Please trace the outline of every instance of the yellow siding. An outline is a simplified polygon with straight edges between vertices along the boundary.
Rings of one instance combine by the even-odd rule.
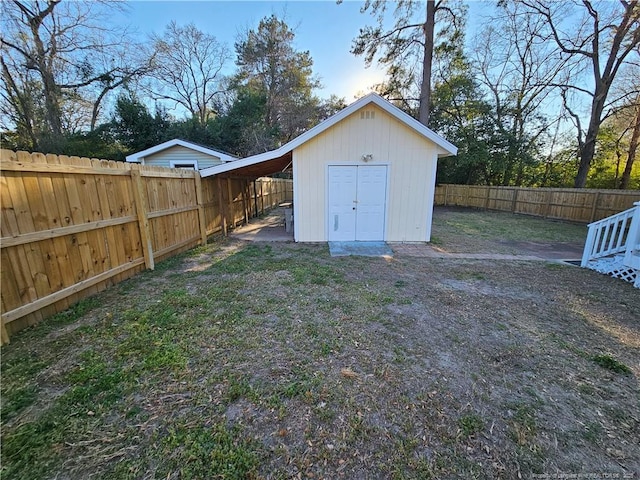
[[[144,160],[145,165],[159,166],[164,167],[170,167],[170,161],[192,161],[196,160],[198,163],[198,168],[201,169],[218,165],[223,162],[217,157],[209,155],[178,145],[169,148],[148,156]]]
[[[398,242],[429,241],[435,182],[437,155],[436,145],[415,132],[377,106],[368,105],[294,150],[293,154],[296,240],[306,242],[327,241],[326,215],[327,165],[365,165],[361,158],[363,154],[373,154],[373,159],[368,165],[383,164],[388,165],[388,183],[385,240]],[[361,111],[374,111],[374,118],[361,119]]]

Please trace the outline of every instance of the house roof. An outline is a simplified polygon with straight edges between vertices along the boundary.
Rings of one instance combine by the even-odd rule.
[[[371,93],[356,101],[337,113],[281,147],[275,150],[237,160],[232,163],[223,164],[203,169],[200,173],[202,177],[206,177],[219,174],[233,172],[240,175],[253,176],[259,176],[272,174],[282,170],[281,165],[284,161],[276,161],[286,158],[294,149],[307,142],[365,106],[371,104],[376,105],[417,133],[436,144],[438,148],[438,157],[442,157],[457,154],[457,147],[452,144],[377,94]]]
[[[142,151],[131,154],[126,157],[126,162],[140,162],[146,157],[164,150],[177,146],[181,146],[205,154],[217,157],[224,162],[228,162],[237,160],[237,158],[227,153],[219,151],[180,139],[173,139],[154,146]]]

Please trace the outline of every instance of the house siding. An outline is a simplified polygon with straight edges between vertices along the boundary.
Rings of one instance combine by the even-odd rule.
[[[327,173],[329,165],[365,165],[361,158],[363,154],[373,154],[373,159],[367,165],[388,165],[388,184],[385,240],[395,242],[429,241],[437,161],[437,148],[435,144],[415,132],[379,107],[369,104],[293,151],[294,175],[294,192],[298,192],[295,200],[296,240],[304,242],[327,241]]]
[[[218,165],[223,163],[220,158],[193,150],[179,145],[177,145],[148,156],[144,158],[144,164],[148,165],[166,167],[171,167],[170,162],[194,161],[195,159],[198,163],[198,168],[201,169]]]

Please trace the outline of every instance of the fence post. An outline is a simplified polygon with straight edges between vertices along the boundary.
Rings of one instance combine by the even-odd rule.
[[[138,222],[141,238],[141,242],[145,263],[145,268],[154,270],[154,260],[152,246],[148,216],[148,208],[139,165],[132,165],[131,173],[132,184]]]
[[[196,198],[197,205],[198,211],[198,216],[201,239],[201,245],[206,245],[207,241],[206,225],[206,221],[205,217],[203,195],[201,177],[198,171],[194,171],[194,179]]]
[[[448,184],[445,184],[444,187],[444,201],[443,205],[446,206],[447,206],[447,200],[448,188]]]
[[[595,222],[596,218],[597,207],[600,195],[599,191],[595,193],[593,201],[591,213],[590,218],[590,222]]]
[[[0,345],[10,344],[10,338],[4,321],[0,321],[1,329],[0,341]]]
[[[542,217],[546,219],[549,215],[551,204],[552,191],[551,190],[547,190],[544,192],[544,196],[543,213]]]
[[[518,187],[514,187],[513,192],[514,192],[512,201],[511,212],[514,213],[516,212],[517,203],[518,195],[519,190]]]
[[[486,193],[484,209],[487,210],[488,210],[490,198],[491,185],[487,185],[485,188],[487,193]]]

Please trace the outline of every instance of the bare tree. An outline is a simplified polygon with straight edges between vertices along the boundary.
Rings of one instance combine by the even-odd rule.
[[[558,123],[559,115],[549,115],[549,109],[545,108],[552,93],[559,74],[564,68],[566,61],[550,44],[544,34],[547,25],[542,17],[523,14],[521,4],[504,2],[487,24],[486,28],[478,33],[474,42],[474,64],[478,79],[490,95],[495,124],[509,144],[503,182],[521,184],[525,164],[532,160],[540,142],[549,132],[551,126]]]
[[[574,61],[584,63],[591,73],[590,78],[594,86],[582,85],[570,77],[565,85],[560,84],[565,107],[576,122],[580,162],[574,184],[575,188],[583,188],[595,153],[597,136],[603,121],[610,90],[618,73],[630,55],[640,45],[640,6],[637,0],[621,0],[617,2],[604,2],[596,3],[590,0],[574,0],[570,2],[553,2],[542,0],[520,0],[530,13],[541,17],[547,24],[550,36],[560,51]],[[580,117],[575,108],[571,108],[569,100],[568,89],[586,95],[590,98],[589,117],[586,130],[582,128]],[[571,23],[567,19],[571,17],[572,9],[578,9],[582,14],[580,21],[569,31],[565,27]]]
[[[201,31],[192,23],[182,27],[172,21],[166,28],[163,36],[155,35],[153,39],[156,51],[154,79],[150,87],[153,97],[158,100],[167,100],[183,107],[203,125],[213,113],[212,109],[216,98],[225,91],[223,71],[231,57],[229,49],[217,41],[215,37]]]
[[[147,59],[136,59],[129,52],[136,51],[126,31],[118,31],[108,26],[104,19],[113,2],[99,2],[85,1],[63,2],[59,0],[4,1],[0,35],[2,78],[2,109],[5,117],[25,133],[33,149],[38,147],[44,137],[49,137],[49,142],[59,142],[69,123],[65,121],[65,112],[72,102],[76,107],[84,104],[89,113],[81,117],[87,121],[85,127],[94,128],[101,106],[108,93],[147,70]]]

